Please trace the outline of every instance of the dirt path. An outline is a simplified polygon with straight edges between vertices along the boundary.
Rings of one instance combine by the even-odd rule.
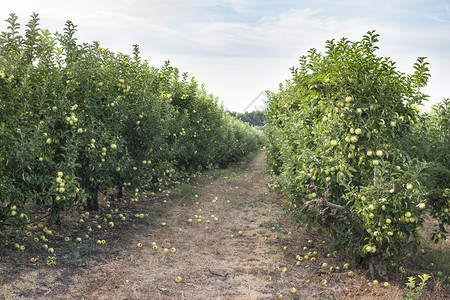
[[[260,227],[271,219],[272,202],[277,200],[277,194],[269,192],[266,183],[264,156],[261,152],[244,170],[216,180],[202,186],[200,196],[183,205],[174,206],[167,217],[160,220],[168,225],[155,230],[151,230],[136,238],[136,243],[141,242],[144,246],[133,251],[129,257],[108,263],[89,272],[64,298],[69,299],[155,299],[253,299],[272,298],[275,293],[268,285],[267,277],[271,274],[274,279],[281,270],[283,258],[274,244],[264,240],[262,233],[268,229]],[[176,252],[164,252],[163,248],[175,248]],[[178,276],[182,276],[182,283],[177,283],[173,280]],[[152,241],[158,245],[158,251],[151,248]],[[196,216],[204,216],[203,222],[198,222]],[[189,224],[188,219],[194,219]]]
[[[282,294],[284,299],[346,299],[350,297],[357,299],[385,299],[385,295],[389,295],[389,299],[400,299],[401,290],[393,286],[388,287],[374,286],[361,274],[355,270],[355,277],[348,277],[347,271],[332,273],[320,266],[324,262],[336,265],[344,263],[327,257],[327,252],[320,238],[295,227],[286,217],[281,207],[282,199],[279,194],[267,188],[268,176],[264,174],[265,167],[264,154],[259,152],[251,161],[225,171],[222,175],[207,180],[203,178],[198,186],[198,197],[172,198],[169,203],[156,203],[154,207],[167,205],[167,213],[158,219],[157,224],[128,237],[129,245],[117,258],[79,272],[71,273],[67,289],[56,288],[34,299],[196,299],[275,299],[277,293]],[[298,267],[296,256],[316,251],[317,262],[304,261]],[[178,275],[183,279],[180,283],[174,282]],[[290,293],[290,288],[296,288],[296,294]],[[154,250],[151,243],[156,243],[158,249]],[[136,247],[138,243],[144,244],[141,248]],[[36,276],[46,276],[45,272]],[[164,248],[170,249],[165,253]]]

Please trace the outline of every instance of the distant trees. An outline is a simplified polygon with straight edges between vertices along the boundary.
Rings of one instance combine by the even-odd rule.
[[[254,111],[250,112],[241,113],[233,112],[229,112],[230,115],[244,122],[246,122],[253,126],[264,126],[265,122],[265,115],[264,111]]]

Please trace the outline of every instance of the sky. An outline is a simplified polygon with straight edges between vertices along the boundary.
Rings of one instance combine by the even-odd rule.
[[[1,0],[0,20],[6,20],[11,12],[16,14],[23,28],[32,12],[39,13],[41,28],[62,32],[66,21],[71,20],[77,27],[77,37],[80,43],[98,41],[102,47],[117,53],[131,54],[134,44],[139,44],[142,58],[149,61],[151,66],[160,67],[168,60],[176,67],[194,77],[200,83],[204,83],[207,91],[217,96],[226,109],[239,112],[263,108],[265,99],[264,90],[277,91],[279,84],[291,78],[290,68],[298,65],[298,59],[313,47],[323,52],[326,40],[346,38],[358,42],[367,31],[375,30],[380,36],[379,55],[388,57],[397,62],[398,71],[411,74],[418,57],[425,56],[430,64],[431,80],[424,90],[430,97],[426,108],[450,96],[449,82],[450,58],[450,0],[299,0],[295,1],[281,0],[114,0],[17,0],[11,1]],[[6,31],[7,22],[0,22],[0,31]]]

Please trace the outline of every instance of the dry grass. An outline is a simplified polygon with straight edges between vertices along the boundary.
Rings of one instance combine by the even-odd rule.
[[[276,293],[282,293],[285,299],[402,299],[405,293],[403,286],[392,284],[388,288],[370,283],[366,272],[354,270],[356,276],[349,278],[345,272],[330,273],[319,266],[325,261],[335,265],[343,265],[343,261],[327,257],[320,238],[299,229],[285,217],[280,205],[282,198],[278,193],[268,190],[266,183],[268,179],[263,172],[265,167],[263,154],[259,153],[251,162],[229,170],[216,172],[198,182],[198,198],[189,188],[183,187],[186,191],[168,199],[167,212],[155,218],[154,223],[166,222],[167,226],[148,226],[143,230],[126,233],[126,243],[123,253],[101,259],[92,257],[88,268],[71,269],[66,267],[36,269],[16,276],[16,280],[1,284],[0,299],[164,299],[274,299]],[[312,251],[318,251],[317,262],[303,262],[301,267],[297,266],[295,256],[302,253],[305,245]],[[431,299],[444,299],[444,288],[427,297]],[[161,210],[161,203],[147,204],[147,211]],[[176,252],[163,252],[164,248],[176,248]],[[293,286],[298,290],[294,297],[289,291]],[[201,223],[196,222],[195,215],[204,217]],[[180,284],[173,280],[179,276],[183,277]],[[151,242],[156,242],[158,250],[152,249]],[[143,248],[136,247],[137,243],[143,243]],[[308,239],[314,239],[314,243],[308,244]],[[219,221],[214,221],[212,215],[216,216]],[[186,222],[190,218],[194,219],[192,223]],[[323,280],[327,281],[326,285],[322,285]]]

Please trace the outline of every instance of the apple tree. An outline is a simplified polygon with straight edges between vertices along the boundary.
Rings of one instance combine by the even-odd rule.
[[[426,168],[421,173],[418,179],[427,192],[425,196],[431,215],[440,222],[435,222],[436,226],[432,238],[437,242],[441,239],[445,239],[448,232],[445,225],[450,223],[450,216],[449,212],[450,206],[450,106],[450,99],[447,98],[432,106],[430,111],[423,112],[419,122],[414,125],[411,132],[402,138],[403,149],[411,156],[427,162]]]
[[[2,32],[0,36],[0,142],[0,174],[1,178],[0,191],[0,202],[3,206],[0,215],[0,230],[5,223],[15,228],[20,228],[29,222],[31,217],[26,205],[28,201],[44,207],[54,206],[63,207],[69,205],[69,199],[73,199],[78,190],[79,185],[74,170],[77,152],[69,148],[61,148],[61,141],[70,139],[75,130],[65,131],[55,131],[63,119],[64,109],[70,110],[70,106],[62,95],[61,91],[65,81],[59,74],[63,63],[59,58],[56,49],[57,40],[46,31],[39,29],[39,17],[34,13],[25,27],[25,34],[21,35],[17,15],[11,14],[7,21],[9,31]]]
[[[414,242],[423,221],[423,211],[427,207],[418,177],[424,165],[408,155],[402,148],[400,140],[420,118],[418,106],[428,98],[421,91],[430,76],[426,59],[421,57],[414,65],[415,72],[410,75],[399,72],[391,59],[377,56],[379,34],[368,32],[361,41],[353,42],[346,39],[327,41],[325,54],[313,49],[300,59],[300,66],[292,69],[293,78],[280,88],[279,93],[270,93],[268,112],[270,124],[266,125],[269,141],[267,159],[272,172],[277,175],[275,185],[281,187],[289,200],[289,210],[294,218],[311,226],[317,224],[329,231],[336,247],[368,260],[372,277],[387,280],[385,261],[396,257],[401,247],[408,241]]]

